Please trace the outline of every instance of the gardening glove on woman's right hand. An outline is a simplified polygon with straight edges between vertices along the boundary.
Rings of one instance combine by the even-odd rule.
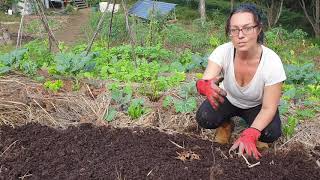
[[[243,155],[244,152],[250,156],[253,156],[258,160],[261,156],[260,152],[257,149],[256,145],[257,141],[261,134],[262,133],[258,130],[250,127],[250,128],[245,129],[241,134],[240,136],[230,149],[230,151],[237,150],[235,149],[239,148],[238,155]]]
[[[223,79],[222,77],[215,77],[214,79],[208,80],[201,79],[196,82],[197,92],[198,90],[199,94],[206,96],[210,103],[212,107],[216,110],[218,109],[219,103],[219,102],[222,103],[224,102],[224,98],[222,98],[228,94],[222,89],[218,86],[219,84]]]

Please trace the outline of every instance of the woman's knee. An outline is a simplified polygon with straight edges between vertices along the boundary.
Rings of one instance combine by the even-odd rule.
[[[207,100],[203,102],[199,108],[196,114],[196,118],[197,122],[202,128],[209,129],[214,129],[220,126],[220,125],[223,121],[223,117],[216,112],[211,106],[209,102]]]

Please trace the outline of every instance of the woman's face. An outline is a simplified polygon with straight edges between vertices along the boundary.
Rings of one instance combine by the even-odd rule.
[[[254,15],[248,12],[239,12],[234,14],[233,14],[230,20],[230,28],[229,34],[234,46],[237,50],[238,51],[248,51],[252,48],[257,45],[257,39],[259,34],[261,30],[257,23],[254,20]]]

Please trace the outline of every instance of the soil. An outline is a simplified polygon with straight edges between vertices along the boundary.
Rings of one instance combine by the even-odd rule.
[[[55,36],[58,41],[62,41],[68,45],[73,45],[85,39],[85,36],[83,31],[82,33],[82,28],[88,24],[89,18],[91,10],[90,8],[85,8],[83,9],[79,9],[77,13],[73,15],[70,15],[66,23],[64,24],[62,24],[62,28],[59,31],[55,32]]]
[[[18,127],[0,126],[0,179],[118,179],[213,179],[320,179],[320,168],[315,161],[320,157],[310,156],[299,145],[290,151],[279,151],[275,153],[270,151],[263,152],[263,157],[260,161],[260,165],[250,168],[246,164],[243,158],[233,157],[228,156],[228,146],[223,146],[192,136],[166,132],[155,129],[135,127],[131,128],[118,128],[103,126],[98,127],[90,124],[82,124],[78,126],[72,126],[66,129],[56,129],[38,124],[32,123]],[[320,154],[318,146],[314,151]]]
[[[71,15],[55,16],[48,16],[49,19],[53,19],[57,20],[60,24],[60,25],[59,29],[52,29],[56,39],[63,42],[67,45],[73,45],[84,40],[85,40],[86,37],[82,29],[85,25],[86,26],[89,20],[89,17],[91,10],[90,8],[86,8],[84,9],[79,9],[76,13]],[[2,22],[4,27],[6,27],[9,31],[12,37],[14,42],[16,41],[18,29],[19,29],[20,22],[11,22],[13,23]],[[22,43],[26,43],[37,38],[39,38],[38,35],[34,34],[29,34],[25,32],[24,33]],[[24,22],[28,23],[35,19],[39,19],[39,17],[35,15],[28,15],[30,16],[26,16]],[[41,38],[47,38],[46,34]]]

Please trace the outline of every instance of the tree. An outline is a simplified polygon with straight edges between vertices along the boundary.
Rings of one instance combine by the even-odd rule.
[[[205,0],[199,0],[199,7],[201,22],[203,26],[206,20],[206,11],[205,4]]]
[[[284,0],[242,0],[242,2],[251,2],[256,4],[262,8],[266,14],[267,18],[268,28],[270,28],[274,26],[278,21],[281,15],[283,7],[283,4]]]
[[[268,26],[270,28],[274,26],[278,21],[280,17],[282,11],[283,5],[283,1],[285,0],[271,0],[271,3],[270,1],[266,1],[265,5],[266,5],[267,16]]]
[[[309,4],[309,6],[306,6],[305,0],[299,0],[299,2],[303,10],[305,15],[309,22],[312,26],[315,34],[315,37],[318,38],[320,37],[320,0],[311,0],[311,2],[307,4]],[[312,12],[310,16],[309,12]]]

